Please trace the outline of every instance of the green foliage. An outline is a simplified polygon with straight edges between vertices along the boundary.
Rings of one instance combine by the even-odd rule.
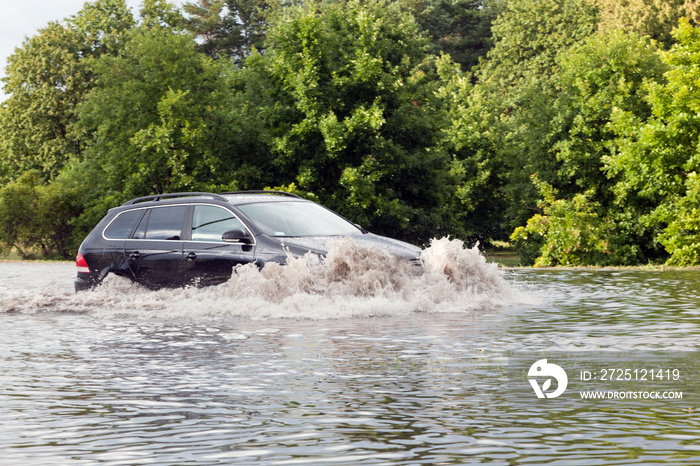
[[[426,42],[412,17],[402,12],[396,4],[381,2],[364,3],[352,0],[346,3],[314,3],[285,9],[273,22],[268,33],[271,50],[253,67],[270,72],[267,81],[279,97],[272,119],[281,131],[270,144],[279,184],[296,183],[302,191],[316,194],[321,201],[374,231],[393,234],[414,242],[425,242],[433,235],[459,228],[452,213],[443,208],[454,188],[454,176],[450,173],[451,157],[436,148],[436,138],[445,122],[442,111],[435,108],[436,71],[426,52]]]
[[[669,69],[665,74],[666,82],[651,82],[647,83],[648,101],[652,109],[652,116],[645,120],[626,111],[616,111],[613,120],[614,128],[619,136],[619,151],[608,159],[609,170],[620,177],[615,190],[622,200],[638,195],[645,202],[642,219],[649,227],[665,230],[658,232],[657,238],[671,254],[669,263],[688,265],[698,263],[698,258],[688,252],[694,250],[689,246],[695,235],[690,219],[694,214],[697,185],[695,175],[700,169],[698,154],[700,135],[700,92],[696,86],[700,76],[700,30],[694,28],[686,21],[682,21],[674,36],[678,42],[670,51],[662,55]]]
[[[233,137],[226,106],[230,99],[225,90],[224,68],[196,51],[196,45],[190,35],[183,35],[166,28],[156,27],[148,29],[135,29],[129,33],[121,56],[105,56],[95,62],[93,68],[99,77],[98,85],[88,94],[80,108],[79,130],[82,138],[91,140],[85,151],[86,160],[104,174],[102,190],[108,193],[120,192],[123,198],[151,193],[212,187],[221,184],[228,186],[232,182],[231,173],[224,173],[223,168],[229,160],[223,153],[228,137]],[[229,133],[226,137],[220,133],[225,130]]]
[[[168,28],[176,31],[182,29],[185,21],[179,10],[172,4],[167,2],[167,0],[143,0],[140,10],[141,22],[140,26],[147,29],[158,28]]]
[[[474,90],[467,98],[466,126],[475,127],[489,142],[479,142],[480,150],[491,151],[485,157],[501,168],[499,176],[503,181],[497,189],[501,189],[507,204],[502,226],[508,231],[526,222],[537,202],[538,194],[530,182],[530,174],[537,174],[544,181],[556,183],[557,170],[556,155],[553,149],[555,132],[552,127],[557,109],[553,104],[559,93],[556,79],[559,68],[557,58],[559,53],[583,41],[596,30],[598,15],[597,9],[584,0],[524,0],[516,2],[508,2],[506,8],[496,19],[492,28],[494,45],[477,73],[478,81]]]
[[[398,0],[399,4],[414,16],[420,28],[425,31],[429,39],[429,50],[433,55],[447,54],[457,63],[461,65],[462,70],[468,71],[478,64],[479,60],[485,56],[492,46],[491,33],[491,24],[505,5],[503,0]]]
[[[686,180],[686,192],[669,205],[663,205],[659,207],[659,213],[663,218],[668,219],[668,225],[658,237],[659,241],[671,255],[667,263],[671,265],[700,265],[700,180],[696,172],[690,172]]]
[[[666,68],[654,43],[646,39],[618,31],[609,33],[592,35],[582,43],[560,53],[558,57],[560,69],[556,77],[559,93],[555,102],[549,136],[556,159],[549,170],[551,178],[561,196],[572,201],[557,201],[557,205],[579,209],[577,201],[583,199],[596,205],[596,211],[605,213],[606,221],[614,224],[606,235],[610,249],[604,256],[588,255],[585,264],[597,259],[601,264],[622,265],[657,258],[661,252],[653,239],[653,231],[642,219],[646,203],[630,193],[623,201],[615,195],[615,187],[619,179],[604,165],[617,150],[617,136],[611,127],[613,111],[624,111],[642,120],[651,114],[651,108],[645,99],[644,82],[661,80]],[[545,236],[549,244],[556,236],[568,251],[577,251],[577,245],[586,246],[586,242],[562,241],[561,229],[554,223]],[[527,252],[540,243],[540,238],[535,238],[533,245],[526,245],[529,239],[519,236],[519,248]],[[550,264],[556,262],[544,255],[539,262]],[[538,217],[531,222],[536,223],[542,219]],[[542,249],[548,254],[551,249]]]
[[[15,181],[4,186],[0,191],[0,252],[7,253],[14,247],[25,260],[38,254],[45,258],[68,258],[77,248],[79,241],[74,234],[72,222],[79,214],[81,199],[79,186],[60,178],[50,185],[45,185],[38,171],[33,170],[26,172]]]
[[[240,65],[254,50],[263,51],[267,23],[264,17],[271,4],[266,0],[200,0],[195,3],[190,2],[183,4],[183,9],[187,15],[185,25],[187,29],[201,39],[200,50],[213,58],[232,58]]]
[[[225,24],[234,32],[233,37],[237,40],[233,43],[232,52],[228,55],[233,58],[237,63],[241,63],[246,57],[250,56],[253,50],[255,49],[261,52],[265,49],[265,37],[268,24],[265,16],[272,3],[266,0],[226,0],[226,5],[228,13]]]
[[[696,0],[593,0],[601,7],[601,15],[600,28],[605,31],[618,29],[622,29],[629,32],[650,37],[660,43],[666,48],[670,47],[673,42],[672,31],[678,24],[679,19],[683,17],[688,18],[695,24],[700,20],[700,11]]]
[[[622,193],[634,191],[658,204],[669,196],[676,195],[683,191],[687,174],[693,171],[697,163],[696,152],[698,136],[700,136],[700,124],[696,116],[700,110],[699,104],[700,92],[695,84],[700,75],[698,68],[700,61],[700,31],[686,22],[675,32],[679,43],[662,56],[671,69],[665,73],[666,82],[650,82],[646,88],[649,93],[648,100],[652,108],[652,116],[646,120],[624,111],[616,111],[614,120],[615,130],[620,137],[620,151],[609,162],[611,170],[623,175],[619,188]]]
[[[123,0],[101,0],[87,4],[78,14],[62,23],[53,22],[25,41],[9,59],[4,80],[4,90],[9,96],[0,110],[0,124],[4,130],[0,134],[0,144],[7,176],[11,179],[17,178],[24,170],[41,170],[43,176],[55,177],[70,158],[82,156],[83,142],[70,132],[77,117],[76,108],[93,84],[93,75],[87,64],[89,58],[118,52],[122,35],[133,25],[133,20]]]
[[[521,256],[524,260],[532,259],[537,252],[540,256],[534,259],[534,265],[539,267],[556,266],[606,265],[610,263],[609,256],[613,253],[611,242],[615,229],[609,218],[601,217],[598,213],[600,206],[596,203],[590,201],[593,191],[577,194],[571,199],[556,199],[557,191],[550,185],[533,177],[534,183],[543,199],[539,206],[542,210],[542,214],[537,214],[529,219],[526,226],[516,228],[511,237],[518,249],[522,249]],[[539,245],[539,251],[534,251]]]
[[[185,28],[201,40],[200,50],[214,58],[221,56],[223,51],[232,39],[230,32],[224,27],[222,16],[225,4],[225,0],[200,0],[198,3],[192,3],[188,2],[183,5],[183,10],[186,14],[184,22]]]
[[[198,180],[211,177],[208,168],[217,165],[216,160],[212,160],[210,147],[207,147],[205,139],[207,131],[206,124],[200,116],[188,111],[194,107],[194,103],[189,97],[190,91],[168,89],[157,104],[157,111],[160,121],[136,132],[130,141],[134,150],[140,150],[142,162],[138,164],[137,170],[131,174],[131,181],[138,186],[144,186],[158,179],[158,189],[165,191],[190,191]]]
[[[516,2],[508,2],[506,8],[496,19],[492,28],[494,47],[488,55],[488,59],[480,72],[480,78],[490,84],[510,85],[529,84],[543,90],[556,67],[556,57],[560,51],[580,42],[595,31],[598,18],[598,10],[583,0],[523,0]],[[517,92],[512,97],[519,97]]]
[[[461,72],[454,62],[444,56],[437,60],[437,67],[440,86],[436,93],[440,103],[440,107],[444,109],[447,126],[442,129],[438,147],[443,151],[451,155],[450,174],[454,177],[456,185],[454,192],[449,198],[451,203],[449,207],[462,226],[466,238],[484,243],[492,239],[502,238],[500,224],[505,206],[505,196],[500,188],[504,185],[502,162],[492,155],[496,152],[490,133],[491,128],[488,123],[475,117],[487,109],[478,107],[468,100],[474,90],[471,81],[472,76]]]
[[[612,183],[604,175],[604,163],[615,149],[616,134],[610,126],[613,111],[623,111],[642,119],[648,118],[651,113],[643,83],[662,81],[666,67],[663,63],[657,47],[651,40],[619,31],[592,35],[583,43],[561,53],[558,58],[560,69],[557,79],[560,92],[554,106],[557,110],[554,129],[559,135],[554,147],[558,161],[558,178],[560,186],[569,188],[571,193],[596,187],[602,200],[607,200]]]
[[[515,200],[508,202],[513,219],[520,222],[531,215],[535,196],[544,196],[541,186],[536,195],[527,185],[525,177],[533,174],[557,190],[564,199],[547,204],[550,215],[539,214],[529,220],[527,229],[517,229],[518,247],[530,261],[535,250],[542,252],[537,264],[574,263],[622,265],[657,257],[661,253],[653,240],[653,230],[638,219],[645,203],[632,195],[621,202],[614,192],[618,180],[614,171],[607,170],[606,162],[617,150],[618,136],[611,126],[614,112],[624,111],[638,119],[648,118],[652,110],[645,98],[644,82],[662,80],[665,69],[655,42],[619,30],[603,34],[592,34],[566,48],[560,48],[552,58],[551,46],[547,52],[552,68],[548,76],[537,81],[526,80],[520,91],[530,92],[526,100],[514,105],[516,109],[500,122],[503,132],[494,134],[502,144],[495,150],[508,155],[518,165],[509,167],[509,178],[505,188]],[[572,235],[589,222],[590,233],[608,245],[606,252],[581,230],[581,238]],[[592,222],[601,214],[605,220],[596,227]],[[595,206],[593,211],[584,210],[589,204]],[[525,109],[529,111],[527,115],[516,113]],[[492,111],[493,106],[487,104],[485,108]],[[537,57],[536,63],[540,63],[543,57]]]
[[[24,255],[69,256],[107,209],[132,197],[157,192],[277,188],[319,201],[373,231],[419,243],[447,235],[483,242],[507,238],[509,231],[524,260],[541,265],[620,265],[669,258],[670,264],[699,264],[700,230],[696,220],[700,201],[700,118],[700,32],[684,20],[674,34],[675,45],[668,50],[670,26],[682,12],[696,14],[691,1],[623,0],[352,0],[326,1],[202,0],[184,5],[184,15],[167,0],[144,0],[137,24],[122,0],[87,2],[78,15],[50,24],[18,47],[8,63],[4,87],[9,98],[0,108],[0,249],[16,248]]]

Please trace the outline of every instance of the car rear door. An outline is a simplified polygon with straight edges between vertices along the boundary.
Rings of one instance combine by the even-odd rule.
[[[182,264],[183,248],[182,233],[189,206],[183,205],[153,207],[149,208],[136,229],[131,239],[126,240],[124,246],[125,256],[134,280],[141,284],[150,288],[175,287],[184,285],[185,281]]]
[[[122,276],[132,276],[128,263],[125,259],[124,250],[124,244],[129,239],[132,232],[138,225],[145,211],[144,209],[134,209],[125,211],[118,214],[109,224],[104,230],[102,234],[101,248],[99,254],[102,264],[96,264],[91,266],[92,269],[100,268],[100,281],[109,272]],[[86,255],[91,256],[91,250],[87,248]],[[91,262],[88,258],[88,263],[90,266]]]
[[[255,261],[255,244],[232,243],[223,241],[222,237],[225,232],[233,230],[240,230],[247,233],[252,242],[254,238],[240,219],[228,209],[221,206],[205,204],[198,204],[193,206],[191,218],[189,241],[185,241],[183,249],[183,267],[187,283],[200,286],[219,284],[230,279],[233,269],[238,265],[243,265]]]

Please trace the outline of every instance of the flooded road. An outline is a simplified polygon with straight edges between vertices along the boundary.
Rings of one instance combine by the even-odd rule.
[[[246,276],[216,288],[152,292],[118,279],[107,280],[103,288],[77,297],[72,292],[73,264],[0,262],[0,463],[9,465],[174,464],[559,464],[700,464],[700,430],[697,377],[700,361],[696,356],[700,337],[700,271],[500,270],[480,263],[459,279],[467,285],[450,289],[436,277],[391,274],[399,286],[378,276],[354,290],[340,289],[351,285],[303,268]],[[522,354],[545,355],[596,357],[600,353],[626,353],[633,364],[653,361],[644,354],[661,354],[655,369],[679,369],[679,380],[667,380],[668,387],[684,389],[682,400],[634,399],[581,400],[572,390],[582,384],[566,360],[557,360],[569,373],[569,390],[559,398],[539,400],[526,383],[521,395],[511,361]],[[442,264],[478,260],[465,253],[446,258]],[[637,380],[636,389],[656,389],[652,382]],[[350,282],[367,276],[360,270]],[[462,263],[453,272],[470,269]]]

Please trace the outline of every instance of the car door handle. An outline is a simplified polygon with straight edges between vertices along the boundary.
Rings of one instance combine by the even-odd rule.
[[[197,257],[197,256],[194,252],[190,252],[186,255],[186,259],[189,261],[194,261]]]
[[[134,260],[139,259],[141,256],[140,252],[136,251],[135,251],[131,253],[129,257]]]

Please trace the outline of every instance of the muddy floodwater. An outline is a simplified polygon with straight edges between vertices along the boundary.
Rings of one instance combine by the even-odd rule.
[[[72,290],[75,264],[0,262],[0,465],[188,465],[245,464],[420,465],[487,463],[493,465],[700,464],[700,357],[700,271],[499,269],[459,243],[441,240],[426,250],[424,268],[395,263],[375,251],[361,251],[341,241],[323,265],[308,258],[260,271],[243,268],[227,283],[213,288],[149,291],[118,277],[109,277],[99,289],[75,295]],[[544,374],[555,365],[568,375],[568,385],[556,373]],[[583,399],[583,392],[600,392],[599,399]]]

